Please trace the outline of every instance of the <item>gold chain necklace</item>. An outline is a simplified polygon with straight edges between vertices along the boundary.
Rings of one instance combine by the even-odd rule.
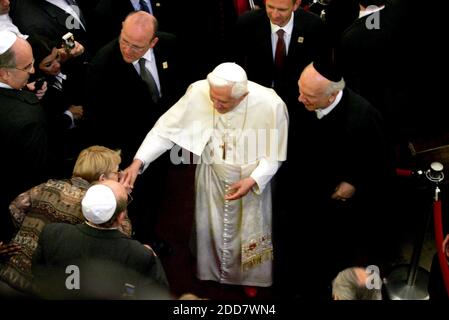
[[[225,127],[225,132],[222,137],[222,139],[223,143],[219,146],[222,150],[222,160],[226,160],[227,139],[228,135],[226,125]],[[247,116],[248,102],[249,98],[248,96],[244,99],[246,99],[244,118],[241,131],[235,143],[237,144],[242,134],[244,128],[245,128]],[[213,127],[215,131],[216,127],[215,118],[215,114],[216,110],[213,106]],[[228,112],[232,112],[234,110],[232,110]],[[212,157],[213,155],[213,150],[212,152]]]

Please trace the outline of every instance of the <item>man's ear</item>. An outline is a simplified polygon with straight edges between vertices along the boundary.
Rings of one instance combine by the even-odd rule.
[[[107,180],[107,179],[104,173],[100,175],[98,181],[101,182]]]
[[[6,82],[10,76],[10,72],[5,68],[0,68],[0,80],[4,80],[4,83],[6,83]]]
[[[157,43],[159,40],[160,39],[156,36],[151,40],[150,44],[150,48],[154,48],[154,47]]]
[[[249,93],[250,92],[247,92],[241,96],[238,100],[239,104]]]
[[[117,217],[117,221],[119,225],[121,225],[125,219],[126,217],[126,210],[128,209],[126,209],[120,213],[119,214]]]

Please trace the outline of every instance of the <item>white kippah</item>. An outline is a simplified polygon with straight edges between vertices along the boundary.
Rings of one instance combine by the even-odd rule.
[[[237,82],[242,82],[247,81],[247,76],[245,71],[242,67],[235,63],[230,62],[226,62],[217,66],[211,73],[214,76],[228,81]]]
[[[107,187],[109,186],[99,184],[93,186],[88,189],[81,203],[82,205],[82,211],[85,218],[90,222],[96,224],[101,224],[106,222],[110,220],[114,213],[116,209],[117,203],[115,196],[111,188]]]
[[[16,34],[10,31],[0,31],[0,54],[2,54],[12,47],[17,38]]]

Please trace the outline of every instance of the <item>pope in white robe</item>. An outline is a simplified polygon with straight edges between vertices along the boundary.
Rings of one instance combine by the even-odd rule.
[[[197,260],[197,277],[201,280],[210,280],[227,284],[266,287],[272,285],[272,267],[273,249],[271,240],[272,220],[272,211],[270,182],[282,162],[286,160],[288,128],[288,112],[285,104],[273,90],[247,80],[245,71],[235,63],[223,63],[218,66],[208,75],[207,80],[201,80],[191,84],[185,95],[160,118],[144,140],[136,154],[133,163],[126,169],[125,182],[132,186],[138,174],[143,172],[149,164],[167,150],[172,148],[171,160],[179,164],[179,152],[173,152],[175,145],[191,152],[199,157],[195,179],[195,217]]]

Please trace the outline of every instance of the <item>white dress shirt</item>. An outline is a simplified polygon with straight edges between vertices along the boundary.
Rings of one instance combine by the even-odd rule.
[[[150,71],[156,83],[159,92],[159,96],[161,96],[161,87],[156,64],[156,60],[153,49],[151,47],[141,58],[145,58],[146,62],[145,63],[146,68]],[[139,62],[140,58],[132,63],[139,74],[140,74],[140,69]]]

